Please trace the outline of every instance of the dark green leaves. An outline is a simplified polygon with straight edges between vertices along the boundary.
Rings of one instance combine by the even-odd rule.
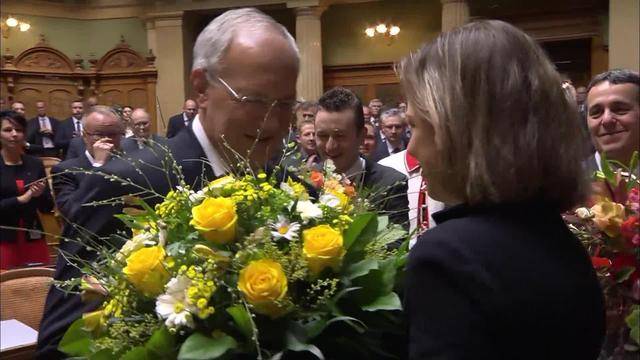
[[[195,333],[188,337],[182,346],[178,355],[178,360],[197,360],[214,359],[222,355],[231,349],[235,349],[237,345],[236,341],[231,337],[227,335],[223,335],[219,337],[213,338],[204,335],[200,333]]]

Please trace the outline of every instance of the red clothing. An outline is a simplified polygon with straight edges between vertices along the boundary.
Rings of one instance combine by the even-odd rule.
[[[37,264],[48,265],[50,259],[47,245],[44,238],[31,240],[26,240],[29,233],[27,230],[16,230],[16,238],[14,242],[4,241],[0,242],[0,269],[5,270],[26,266],[30,264]],[[25,181],[22,179],[15,179],[16,187],[18,191],[18,195],[22,195],[25,191]],[[21,218],[17,228],[24,228],[24,222]]]

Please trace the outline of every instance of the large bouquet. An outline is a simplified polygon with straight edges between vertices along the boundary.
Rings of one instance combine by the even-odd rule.
[[[582,207],[565,217],[571,230],[579,237],[589,252],[605,295],[607,314],[607,336],[602,356],[618,358],[625,353],[637,353],[640,340],[640,269],[638,261],[640,253],[640,181],[637,174],[638,161],[638,155],[636,151],[629,166],[602,158],[602,171],[595,173],[594,194],[587,207]]]
[[[184,184],[167,194],[163,201],[152,208],[139,199],[128,199],[138,205],[119,216],[134,233],[120,249],[102,253],[101,261],[84,265],[85,276],[80,284],[84,297],[103,299],[102,306],[74,323],[61,341],[60,349],[69,355],[100,359],[118,358],[131,359],[204,359],[238,357],[279,359],[294,356],[380,358],[395,352],[388,347],[403,326],[399,318],[402,303],[394,289],[406,261],[406,244],[396,251],[386,245],[406,236],[402,229],[369,211],[366,200],[358,198],[352,186],[329,165],[321,175],[317,199],[310,197],[305,185],[294,180],[279,181],[265,174],[223,177],[209,183],[197,192]]]

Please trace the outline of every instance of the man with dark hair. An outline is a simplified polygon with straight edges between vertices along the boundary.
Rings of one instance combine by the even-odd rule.
[[[84,111],[84,103],[80,98],[71,102],[71,109],[72,115],[61,123],[55,135],[54,141],[56,146],[63,152],[63,158],[65,158],[71,141],[73,138],[81,136],[83,132],[82,119]]]
[[[11,110],[19,114],[24,117],[26,116],[25,114],[26,112],[24,103],[21,101],[13,101],[11,105]]]
[[[122,118],[124,122],[125,128],[125,137],[128,138],[134,136],[133,124],[132,124],[131,120],[131,116],[133,111],[132,107],[128,105],[124,105],[122,108]]]
[[[616,160],[624,164],[628,164],[634,151],[638,151],[640,147],[640,108],[639,104],[640,92],[640,77],[638,73],[630,70],[622,69],[614,69],[598,75],[592,79],[587,90],[587,122],[593,142],[596,147],[596,151],[590,162],[590,166],[592,170],[601,168],[601,154],[606,154],[607,159]]]
[[[58,120],[47,115],[46,103],[42,100],[36,101],[37,116],[28,121],[26,134],[27,148],[29,153],[39,156],[46,156],[59,157],[59,150],[55,145],[54,138],[59,124]]]
[[[356,95],[348,89],[337,87],[326,92],[319,100],[319,109],[316,115],[316,141],[318,152],[325,161],[329,159],[333,161],[337,171],[346,175],[360,188],[366,189],[371,195],[371,203],[384,213],[388,214],[391,221],[408,227],[408,204],[406,195],[407,189],[406,177],[395,170],[365,159],[360,156],[359,147],[363,142],[366,132],[362,104]]]

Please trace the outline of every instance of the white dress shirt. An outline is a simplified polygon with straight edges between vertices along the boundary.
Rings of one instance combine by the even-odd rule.
[[[43,130],[45,129],[52,130],[52,125],[51,127],[50,119],[46,116],[42,117],[38,117],[40,129]],[[52,140],[47,136],[42,136],[42,144],[44,148],[54,148],[55,146]]]
[[[196,115],[193,121],[193,131],[200,145],[204,151],[207,157],[207,159],[213,170],[215,176],[218,177],[230,172],[228,165],[224,162],[206,134],[199,119],[199,115]]]

